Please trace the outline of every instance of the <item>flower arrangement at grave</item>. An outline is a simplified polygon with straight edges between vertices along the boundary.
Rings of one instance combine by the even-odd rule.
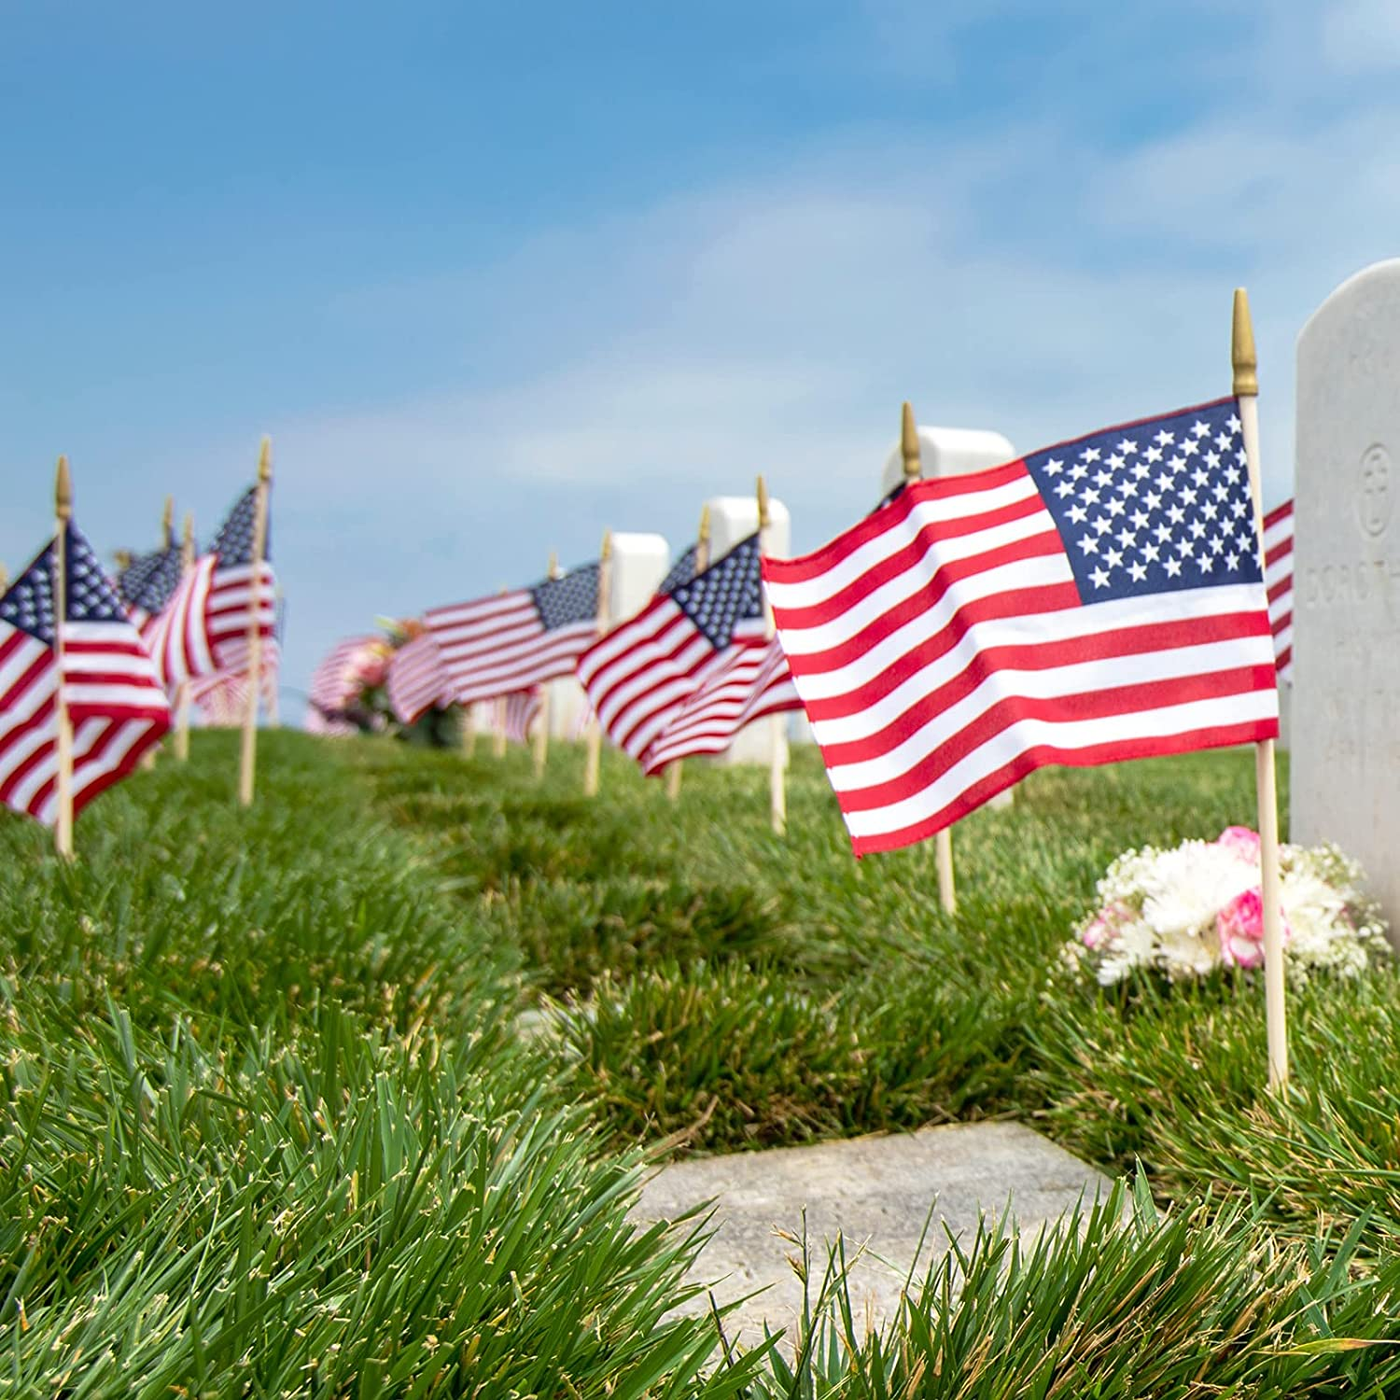
[[[1120,854],[1097,885],[1098,908],[1079,926],[1065,949],[1066,960],[1080,973],[1093,976],[1101,985],[1113,985],[1140,971],[1161,975],[1173,982],[1202,978],[1223,969],[1255,970],[1264,962],[1259,836],[1248,828],[1230,827],[1216,841],[1190,840],[1166,851],[1149,847]],[[1297,982],[1323,971],[1353,978],[1390,951],[1377,904],[1363,893],[1360,866],[1330,844],[1307,848],[1289,844],[1280,848],[1281,900],[1288,975]]]

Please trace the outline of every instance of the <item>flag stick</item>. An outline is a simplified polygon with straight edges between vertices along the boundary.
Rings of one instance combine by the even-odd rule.
[[[946,827],[935,833],[935,853],[940,903],[946,913],[955,913],[956,902],[951,828]],[[902,406],[901,441],[904,475],[906,485],[922,478],[921,452],[915,419],[911,404],[906,400]]]
[[[57,466],[55,492],[56,532],[53,559],[54,642],[56,673],[57,756],[55,846],[58,855],[65,860],[73,860],[73,733],[67,705],[64,656],[67,600],[66,596],[67,574],[66,565],[67,533],[72,511],[72,490],[70,473],[66,456],[59,456]]]
[[[710,523],[709,505],[707,503],[702,506],[694,563],[694,571],[697,575],[709,567]],[[678,800],[682,782],[683,761],[678,759],[668,766],[666,774],[666,791],[671,801]]]
[[[190,694],[188,681],[182,681],[177,688],[176,701],[176,725],[173,741],[173,752],[175,759],[182,762],[188,759],[189,745]],[[187,577],[194,566],[193,514],[187,511],[183,523],[182,548],[182,577]],[[171,504],[169,497],[166,503]]]
[[[258,681],[261,669],[260,578],[266,542],[269,488],[271,479],[271,440],[265,436],[261,442],[258,467],[256,509],[251,564],[252,577],[250,590],[247,635],[248,657],[246,675],[248,693],[243,723],[239,786],[239,801],[242,806],[250,806],[253,800],[256,753],[257,722],[260,693]]]
[[[550,682],[544,682],[541,687],[540,705],[535,720],[537,726],[534,747],[534,771],[536,779],[543,779],[548,758],[550,711]],[[560,576],[557,554],[552,551],[549,558],[547,577],[552,581]]]
[[[610,607],[612,544],[612,533],[610,529],[604,532],[600,556],[597,602],[597,633],[600,637],[607,631]],[[596,714],[590,719],[587,732],[584,779],[584,796],[595,797],[599,790],[602,741],[602,732],[599,719]]]
[[[470,758],[474,756],[477,738],[476,711],[476,702],[470,702],[461,706],[461,733],[463,746],[466,757]]]
[[[1256,744],[1256,776],[1260,848],[1269,1085],[1274,1091],[1286,1084],[1288,1076],[1288,1050],[1285,998],[1285,952],[1282,930],[1278,823],[1274,739],[1265,739]],[[1237,400],[1248,466],[1262,570],[1264,557],[1261,465],[1259,447],[1257,358],[1246,290],[1240,288],[1234,292],[1232,335],[1233,392]]]
[[[787,755],[786,732],[786,715],[780,712],[770,716],[770,814],[772,829],[777,835],[784,835],[786,827],[786,797],[785,782]],[[759,474],[756,487],[757,493],[760,555],[766,554],[770,524],[769,499],[765,479]],[[767,638],[771,639],[775,633],[775,625],[771,607],[764,588],[764,613]]]

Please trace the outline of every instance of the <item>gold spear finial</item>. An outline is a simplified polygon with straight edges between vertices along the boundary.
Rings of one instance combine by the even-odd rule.
[[[904,474],[906,482],[920,479],[922,474],[921,451],[913,409],[909,402],[905,401],[902,406],[901,450],[903,460]]]
[[[8,589],[9,583],[9,576],[8,571],[4,564],[0,562],[0,594],[3,594]]]
[[[604,531],[602,542],[600,557],[602,562],[606,562],[610,560],[613,552],[613,541],[611,528]]]
[[[261,484],[270,482],[272,474],[271,463],[271,442],[269,436],[264,435],[261,441],[258,465],[258,480]]]
[[[710,507],[707,501],[702,507],[698,532],[698,541],[703,545],[709,542],[711,533],[710,514]]]
[[[66,521],[72,517],[72,485],[68,462],[66,455],[60,455],[57,464],[55,493],[56,515],[59,520]]]
[[[758,505],[759,530],[767,528],[770,523],[769,498],[765,478],[761,473],[757,478],[756,490]]]
[[[172,495],[166,495],[162,515],[162,532],[163,548],[168,549],[173,545],[173,539],[174,499]]]
[[[183,562],[187,567],[193,563],[195,550],[193,515],[191,511],[187,511],[184,515],[182,537],[182,556]]]
[[[131,551],[123,548],[119,548],[113,551],[114,564],[118,571],[122,571],[130,567],[133,561],[133,555]]]
[[[1258,396],[1257,358],[1247,293],[1244,288],[1238,288],[1234,291],[1232,338],[1233,394],[1237,396]]]
[[[558,561],[557,551],[552,550],[549,555],[548,570],[547,575],[549,579],[556,579],[560,577],[560,571]]]

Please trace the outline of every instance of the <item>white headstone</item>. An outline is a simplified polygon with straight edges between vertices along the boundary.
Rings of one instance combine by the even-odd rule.
[[[1291,839],[1306,845],[1329,839],[1362,862],[1396,936],[1400,937],[1400,659],[1400,527],[1395,507],[1400,480],[1400,259],[1366,268],[1334,291],[1308,321],[1299,336],[1297,358],[1293,695],[1291,722]]]
[[[712,563],[723,557],[737,544],[755,533],[759,527],[756,495],[715,497],[708,501],[711,534],[710,559]],[[765,717],[745,727],[735,738],[729,749],[715,758],[714,762],[768,764],[771,760],[775,725]],[[791,514],[782,502],[769,497],[769,524],[766,541],[769,557],[784,558],[791,555]]]
[[[613,533],[607,626],[611,627],[636,614],[650,599],[665,576],[670,564],[670,548],[664,536],[652,533]],[[552,738],[579,738],[585,702],[583,691],[575,677],[567,676],[550,683],[550,727]]]
[[[919,426],[917,430],[920,445],[921,479],[928,479],[965,474],[1010,462],[1016,459],[1015,449],[1006,437],[995,431]],[[887,456],[882,476],[882,496],[887,495],[904,481],[904,464],[901,444],[897,442]],[[991,799],[986,805],[995,808],[1004,808],[1014,803],[1013,789],[1008,788]]]

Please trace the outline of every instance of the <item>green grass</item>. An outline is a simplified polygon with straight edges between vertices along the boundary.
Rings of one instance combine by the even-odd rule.
[[[32,824],[0,818],[0,1394],[114,1396],[1243,1396],[1400,1394],[1400,1089],[1400,977],[1390,967],[1349,985],[1320,978],[1291,996],[1295,1081],[1286,1097],[1265,1094],[1262,988],[1244,977],[1166,991],[1146,984],[1104,991],[1067,982],[1056,953],[1114,854],[1253,822],[1252,756],[1234,751],[1095,771],[1033,774],[1012,810],[978,813],[956,830],[959,912],[941,913],[929,848],[853,861],[815,754],[796,754],[787,840],[767,831],[765,773],[689,765],[680,803],[609,754],[599,801],[580,798],[581,754],[559,749],[542,784],[518,751],[502,762],[373,741],[333,744],[273,733],[262,743],[259,803],[246,813],[231,806],[232,742],[200,734],[187,770],[165,761],[106,795],[79,820],[77,866],[60,867]],[[1114,1201],[1051,1240],[1019,1244],[989,1226],[912,1287],[904,1313],[874,1338],[847,1314],[838,1261],[809,1261],[815,1306],[796,1352],[725,1359],[713,1320],[669,1321],[704,1222],[635,1235],[626,1220],[647,1154],[739,1150],[986,1116],[1017,1116],[1134,1183],[1133,1224],[1122,1230]]]

